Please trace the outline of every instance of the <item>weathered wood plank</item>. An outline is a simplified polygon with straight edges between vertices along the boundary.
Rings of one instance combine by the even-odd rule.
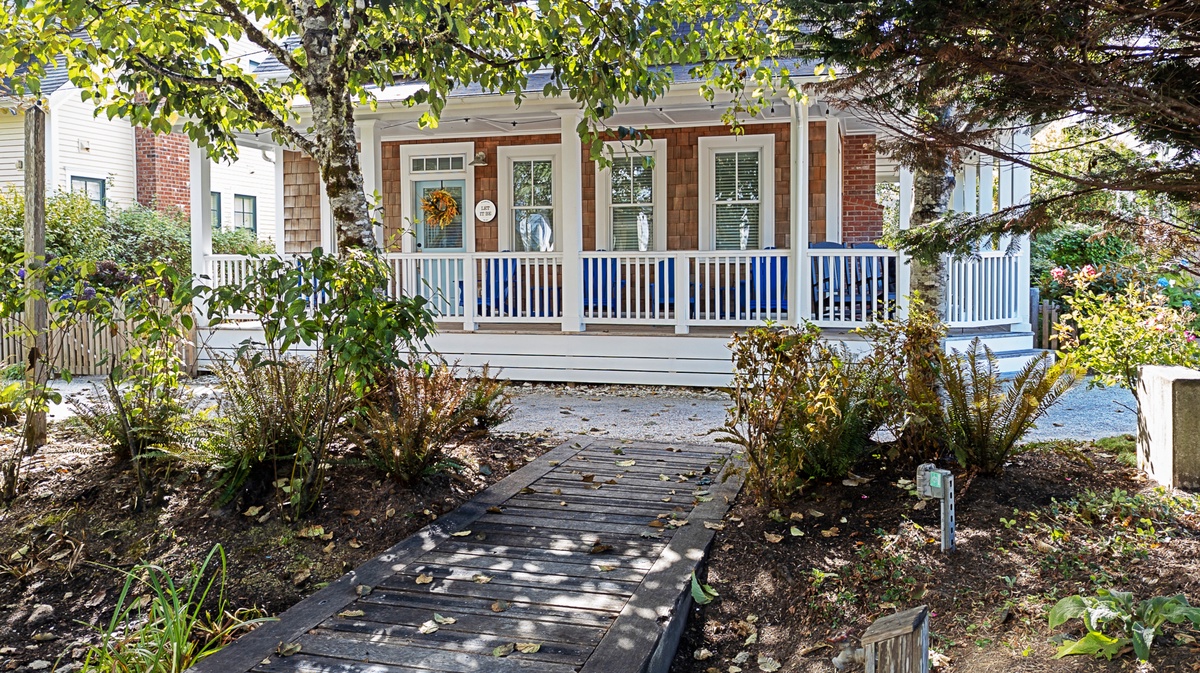
[[[319,653],[305,652],[286,658],[271,656],[269,664],[260,664],[254,669],[263,673],[408,673],[412,671],[435,671],[443,673],[570,673],[577,668],[571,665],[496,657],[413,648],[400,648],[381,645],[364,648],[353,642],[309,636],[303,642],[321,648]]]
[[[598,571],[589,575],[541,572],[530,572],[522,570],[510,570],[484,569],[437,564],[426,562],[418,562],[407,567],[381,586],[402,586],[422,574],[445,580],[475,581],[476,577],[489,578],[491,584],[551,589],[602,593],[616,595],[631,595],[640,582],[640,577],[636,580],[618,580]],[[589,566],[574,566],[579,569]]]
[[[599,611],[575,609],[557,606],[510,602],[509,606],[502,614],[506,617],[534,621],[602,628],[606,629],[617,616],[618,610]],[[373,604],[397,607],[405,607],[429,611],[433,606],[427,593],[414,593],[394,591],[381,591],[359,600],[355,605]],[[495,599],[441,595],[436,600],[437,609],[450,611],[457,615],[466,613],[479,614],[496,614],[491,607]]]
[[[639,535],[644,532],[655,532],[654,528],[646,525],[655,520],[653,517],[645,519],[644,523],[613,523],[589,522],[585,516],[576,517],[572,520],[543,517],[536,518],[498,514],[489,514],[480,519],[480,523],[491,524],[507,524],[515,526],[524,526],[532,530],[548,529],[552,531],[565,530],[576,530],[585,522],[589,531],[601,534],[610,533],[629,535]]]
[[[559,539],[549,541],[543,536],[498,533],[488,535],[487,540],[495,546],[490,546],[474,541],[448,542],[438,548],[447,552],[462,552],[476,554],[525,555],[535,552],[546,554],[546,558],[556,556],[566,561],[565,555],[589,562],[592,555],[601,558],[635,558],[654,559],[665,545],[665,541],[656,539],[621,539],[611,536],[594,536],[586,541]],[[610,549],[592,552],[598,541]]]
[[[512,512],[514,508],[527,509],[544,509],[557,510],[563,507],[561,503],[566,502],[568,507],[575,511],[622,514],[635,514],[641,516],[654,516],[665,508],[673,508],[676,504],[673,498],[669,503],[658,500],[641,504],[618,503],[604,502],[604,498],[596,499],[583,496],[575,496],[547,494],[541,497],[533,495],[510,499],[506,505],[502,508],[502,512]],[[692,499],[677,504],[690,508]]]
[[[453,577],[440,577],[435,573],[431,584],[417,585],[414,577],[394,576],[377,587],[378,591],[399,590],[418,594],[422,589],[431,594],[444,594],[495,600],[501,600],[597,610],[618,610],[622,608],[633,590],[621,591],[614,587],[606,587],[597,582],[590,585],[586,582],[572,583],[561,589],[551,587],[493,582],[483,584],[467,579],[457,579]],[[435,598],[430,604],[437,603]]]
[[[420,563],[436,567],[454,567],[492,574],[503,571],[520,571],[530,573],[563,575],[579,577],[601,578],[616,581],[640,582],[652,564],[649,560],[636,560],[632,563],[622,564],[619,558],[606,559],[593,555],[581,560],[576,558],[574,562],[561,562],[539,559],[491,555],[447,554],[434,551],[420,558]]]
[[[330,638],[363,641],[401,647],[409,647],[452,651],[486,655],[492,655],[495,647],[516,642],[536,642],[540,646],[539,651],[521,656],[530,660],[581,665],[595,645],[564,644],[546,640],[542,634],[534,633],[523,635],[498,635],[490,633],[478,633],[451,628],[458,625],[441,626],[436,632],[424,634],[419,632],[419,626],[377,624],[361,621],[347,621],[335,624],[324,624],[308,634]],[[320,650],[314,649],[313,654],[322,654]]]
[[[565,622],[555,622],[511,615],[507,612],[497,613],[481,602],[471,610],[448,609],[442,606],[436,606],[436,613],[457,619],[455,624],[442,626],[441,630],[492,635],[517,640],[527,641],[536,637],[547,642],[593,646],[599,642],[610,620],[601,620],[601,626],[586,626]],[[415,629],[432,618],[435,611],[428,606],[415,608],[385,605],[361,600],[354,603],[353,608],[364,613],[361,617],[346,619],[335,617],[322,623],[320,627],[335,630],[345,628],[361,630],[356,624],[384,625]]]
[[[618,523],[639,525],[662,514],[670,514],[674,508],[668,503],[664,503],[658,508],[645,508],[640,511],[619,511],[599,512],[574,506],[570,503],[564,504],[552,502],[539,507],[522,507],[506,506],[501,515],[523,517],[531,519],[557,519],[575,522]]]

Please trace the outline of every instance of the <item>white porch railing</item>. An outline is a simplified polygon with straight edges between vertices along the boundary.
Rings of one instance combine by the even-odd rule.
[[[795,277],[793,256],[789,250],[632,252],[582,252],[574,264],[564,265],[563,253],[390,253],[385,256],[392,275],[389,291],[392,296],[419,295],[427,298],[436,320],[461,322],[468,331],[480,323],[561,323],[564,319],[564,280],[567,266],[579,273],[580,319],[583,324],[674,325],[678,333],[693,327],[743,327],[770,321],[791,324],[802,318],[826,328],[849,329],[896,317],[899,301],[904,295],[897,252],[885,249],[807,248],[798,252],[800,277]],[[985,251],[977,258],[948,261],[947,318],[951,327],[981,327],[1019,323],[1019,257],[999,251]],[[207,257],[208,282],[214,286],[243,284],[261,262],[246,256],[214,255]],[[314,292],[311,300],[315,306],[327,299]]]
[[[676,254],[669,252],[601,252],[582,252],[582,311],[585,322],[596,324],[638,324],[661,325],[675,323],[676,299],[675,288]]]
[[[810,313],[807,319],[822,327],[853,329],[895,317],[897,298],[903,294],[897,287],[898,256],[894,250],[869,248],[859,249],[821,249],[809,249],[807,253],[810,293]]]
[[[1021,321],[1018,296],[1020,261],[1018,254],[1008,254],[1003,250],[981,251],[976,258],[950,258],[947,263],[948,280],[947,287],[947,321],[952,328],[1008,325]]]
[[[784,250],[757,250],[753,251],[711,251],[682,253],[686,263],[688,287],[684,288],[687,293],[683,298],[683,305],[689,305],[689,324],[698,325],[735,326],[759,324],[765,321],[785,322],[789,319],[788,288],[789,277],[788,262],[789,251]]]

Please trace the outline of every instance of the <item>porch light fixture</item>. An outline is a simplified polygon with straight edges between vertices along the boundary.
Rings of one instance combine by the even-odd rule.
[[[488,165],[486,152],[481,150],[475,153],[474,158],[469,162],[468,166],[486,166]]]

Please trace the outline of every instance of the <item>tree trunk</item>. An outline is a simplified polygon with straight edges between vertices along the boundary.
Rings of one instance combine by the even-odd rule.
[[[945,215],[948,209],[950,198],[955,185],[955,181],[950,154],[939,150],[935,155],[928,156],[913,169],[913,208],[910,221],[913,227],[927,224]],[[911,290],[919,292],[927,308],[935,311],[942,320],[946,320],[947,308],[945,303],[946,267],[943,257],[939,256],[931,261],[923,261],[913,258],[910,275]]]
[[[332,4],[313,8],[304,21],[305,29],[301,39],[309,60],[304,83],[311,106],[316,149],[315,159],[318,164],[336,231],[339,252],[357,249],[374,250],[377,246],[359,161],[358,144],[354,131],[354,105],[344,71],[337,56],[332,19],[328,12]]]
[[[45,209],[45,170],[46,114],[36,103],[25,111],[24,170],[25,204],[24,215],[24,251],[29,257],[25,267],[32,269],[44,264],[46,252]],[[46,357],[48,353],[47,342],[48,317],[46,299],[41,294],[44,288],[38,287],[25,306],[25,323],[31,334],[26,340],[27,378],[33,386],[44,386],[48,384]],[[44,411],[33,411],[28,413],[25,424],[25,451],[31,454],[46,442],[46,415]]]

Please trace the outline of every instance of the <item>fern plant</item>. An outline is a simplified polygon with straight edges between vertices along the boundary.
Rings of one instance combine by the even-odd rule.
[[[958,351],[943,356],[938,377],[946,397],[944,408],[948,443],[961,464],[987,474],[997,473],[1013,453],[1022,437],[1035,427],[1035,423],[1085,374],[1070,355],[1056,361],[1054,355],[1046,351],[1030,361],[1006,384],[1000,375],[997,358],[990,348],[975,338],[965,354]]]

